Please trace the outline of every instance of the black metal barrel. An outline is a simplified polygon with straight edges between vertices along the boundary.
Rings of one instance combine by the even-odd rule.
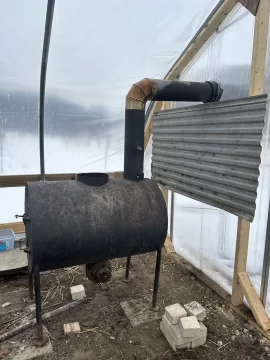
[[[65,267],[132,255],[140,254],[158,250],[164,243],[167,232],[167,214],[166,205],[160,190],[154,181],[147,179],[137,182],[121,179],[114,179],[100,186],[94,186],[84,181],[76,181],[34,182],[26,184],[25,197],[25,216],[29,270],[31,273],[36,265],[41,271]]]

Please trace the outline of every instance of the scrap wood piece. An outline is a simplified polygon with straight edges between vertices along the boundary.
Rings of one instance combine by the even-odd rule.
[[[0,336],[0,343],[20,333],[36,324],[36,319],[32,319],[26,323],[7,332],[1,335]],[[57,315],[78,305],[86,301],[83,299],[81,300],[77,300],[67,304],[59,308],[46,313],[42,316],[42,319],[45,320]]]
[[[8,306],[12,304],[9,302],[7,302],[1,305],[3,309],[4,308]]]
[[[80,333],[81,331],[80,327],[79,322],[76,322],[72,323],[68,323],[63,325],[64,333],[66,335],[72,333]]]
[[[238,274],[238,278],[243,290],[245,296],[247,300],[253,314],[258,324],[265,330],[269,330],[270,328],[270,320],[267,314],[257,293],[251,281],[247,272],[239,272]]]

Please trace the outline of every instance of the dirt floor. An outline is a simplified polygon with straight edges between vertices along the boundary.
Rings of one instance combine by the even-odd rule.
[[[42,359],[49,360],[119,360],[124,359],[128,360],[189,359],[224,359],[231,360],[266,359],[270,358],[270,346],[268,341],[256,330],[228,307],[221,298],[197,279],[184,268],[175,262],[171,256],[164,254],[160,281],[159,306],[163,309],[168,305],[178,302],[182,305],[194,300],[200,302],[207,310],[207,317],[204,323],[208,329],[208,335],[206,344],[196,349],[173,351],[160,331],[159,326],[160,320],[147,323],[136,328],[132,328],[121,307],[120,302],[151,295],[155,263],[155,254],[137,256],[132,259],[132,280],[129,284],[122,281],[124,272],[125,263],[124,259],[112,261],[113,277],[106,290],[99,284],[93,283],[86,278],[83,267],[64,269],[42,274],[41,283],[44,312],[57,308],[69,302],[69,289],[71,285],[83,284],[86,290],[87,298],[86,302],[45,322],[45,326],[50,335],[54,353]],[[34,312],[21,320],[21,317],[29,312],[29,305],[25,300],[27,296],[27,278],[23,276],[0,279],[0,305],[13,294],[20,298],[15,309],[1,309],[0,316],[0,334],[15,327],[27,319],[33,317]],[[36,335],[33,327],[1,345],[7,353],[16,342],[27,343]],[[83,333],[63,336],[63,323],[79,322]],[[3,354],[0,346],[0,356],[1,360],[8,356]]]

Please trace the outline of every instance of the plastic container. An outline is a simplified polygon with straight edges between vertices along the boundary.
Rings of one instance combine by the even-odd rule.
[[[14,248],[15,235],[12,229],[6,229],[4,230],[0,230],[0,252],[3,251],[15,249]]]

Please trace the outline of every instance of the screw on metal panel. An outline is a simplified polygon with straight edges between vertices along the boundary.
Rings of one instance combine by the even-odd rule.
[[[142,151],[142,147],[141,146],[137,146],[137,148],[136,148],[138,151]]]

